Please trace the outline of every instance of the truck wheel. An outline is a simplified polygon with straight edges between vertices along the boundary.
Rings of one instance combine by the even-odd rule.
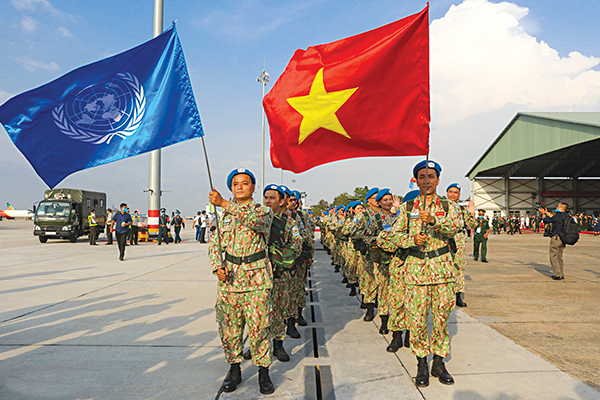
[[[70,242],[72,243],[76,243],[77,241],[77,235],[75,233],[71,233],[69,239]]]
[[[46,243],[48,240],[48,238],[44,236],[38,236],[40,242],[42,243]]]

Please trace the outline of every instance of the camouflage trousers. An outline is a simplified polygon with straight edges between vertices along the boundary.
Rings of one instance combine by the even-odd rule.
[[[449,353],[449,341],[448,320],[456,302],[454,284],[451,282],[447,283],[428,285],[406,285],[405,291],[406,295],[406,299],[405,304],[410,333],[411,333],[410,340],[411,351],[418,357],[424,357],[432,353],[445,358]],[[431,333],[431,339],[428,338],[427,324],[430,310],[433,322]]]
[[[389,314],[390,296],[389,292],[390,284],[389,263],[381,264],[374,263],[374,274],[377,291],[378,309],[379,315],[385,315]]]
[[[292,297],[293,291],[294,277],[291,276],[290,272],[281,272],[281,278],[273,278],[272,301],[273,306],[270,319],[270,333],[272,339],[283,340],[286,335],[286,331],[285,320],[290,317],[296,315],[297,310],[294,308],[295,304]]]
[[[293,315],[289,316],[295,316],[298,308],[304,308],[306,305],[305,289],[305,285],[307,280],[307,261],[302,261],[300,264],[297,260],[296,271],[295,276],[292,277],[292,291]]]
[[[399,257],[393,257],[393,258],[389,265],[389,273],[390,277],[389,286],[389,317],[388,326],[391,331],[401,331],[407,329],[409,329],[406,317],[405,300],[405,285],[404,281],[405,277],[405,272],[404,263]]]
[[[219,332],[226,361],[230,364],[243,362],[243,333],[245,324],[248,324],[248,341],[252,356],[253,363],[257,366],[267,367],[271,364],[270,355],[271,347],[269,335],[269,330],[271,307],[271,289],[246,292],[227,292],[219,290],[216,303],[216,317],[219,327]]]
[[[361,258],[360,252],[355,250],[353,245],[351,242],[349,245],[350,250],[349,253],[349,260],[347,268],[347,272],[346,275],[350,284],[357,284],[358,280],[357,270],[359,261]]]
[[[364,303],[374,303],[377,295],[378,287],[376,279],[374,273],[374,264],[368,257],[361,256],[362,262],[362,266],[359,277],[360,281],[360,290],[363,295],[363,299]]]
[[[457,270],[455,286],[456,293],[465,291],[464,269],[466,264],[465,254],[466,244],[466,238],[465,233],[461,232],[455,235],[455,240],[457,248],[457,251],[454,255],[454,263]]]

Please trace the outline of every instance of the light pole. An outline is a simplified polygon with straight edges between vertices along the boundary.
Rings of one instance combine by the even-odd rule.
[[[265,114],[264,107],[262,107],[262,101],[261,99],[262,119],[262,141],[261,164],[261,187],[259,192],[264,189],[265,169]],[[265,70],[266,65],[266,61],[267,60],[263,59],[264,64],[263,69],[259,77],[256,78],[258,82],[263,84],[263,93],[262,97],[264,100],[267,82],[270,82],[269,75]]]

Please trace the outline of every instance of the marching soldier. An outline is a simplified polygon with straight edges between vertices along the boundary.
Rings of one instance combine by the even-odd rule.
[[[481,261],[487,264],[487,245],[488,235],[490,230],[489,225],[485,217],[485,210],[478,210],[478,218],[475,225],[474,245],[474,249],[473,253],[475,262],[479,257],[479,250],[481,246]],[[512,229],[513,224],[511,224],[511,231]]]
[[[180,214],[180,210],[176,210],[176,214],[173,219],[172,224],[174,226],[175,238],[174,243],[176,244],[181,242],[181,239],[180,234],[182,226],[185,228],[185,223],[183,219]]]
[[[473,202],[469,201],[467,207],[454,204],[461,219],[461,227],[454,238],[456,250],[453,249],[454,257],[454,262],[457,269],[457,277],[455,286],[456,296],[456,305],[460,307],[466,307],[467,305],[462,298],[465,288],[464,270],[466,265],[465,252],[466,245],[465,226],[470,228],[472,231],[476,231],[475,207]],[[447,187],[447,198],[455,203],[459,201],[461,193],[461,186],[457,183],[453,183]]]
[[[95,210],[91,210],[91,214],[88,216],[88,220],[90,232],[89,236],[90,244],[91,245],[97,245],[96,240],[98,236],[98,221],[95,214]]]
[[[418,368],[415,382],[418,387],[427,386],[429,382],[429,368],[426,358],[430,353],[434,354],[431,370],[431,375],[438,378],[442,384],[453,384],[454,380],[446,369],[443,358],[449,355],[449,342],[448,321],[455,302],[454,282],[456,278],[456,272],[449,246],[450,239],[454,237],[461,227],[460,217],[455,207],[450,206],[448,201],[437,196],[436,192],[442,167],[434,161],[422,161],[415,166],[413,174],[422,193],[417,199],[405,203],[400,206],[398,217],[387,238],[391,245],[397,248],[408,248],[408,254],[405,262],[406,274],[406,310],[411,334],[410,341],[411,352],[417,356]],[[430,340],[428,336],[427,323],[430,312],[433,322]]]
[[[159,221],[158,244],[159,245],[161,245],[162,238],[164,237],[164,240],[167,245],[169,244],[168,232],[170,220],[168,215],[166,214],[166,210],[165,208],[161,208],[160,212]]]
[[[297,223],[285,213],[286,197],[286,192],[283,187],[272,184],[267,186],[264,191],[264,205],[272,209],[274,216],[271,226],[268,247],[269,258],[273,269],[273,284],[272,295],[273,307],[271,315],[271,337],[273,341],[273,354],[279,361],[287,362],[290,358],[283,346],[283,341],[286,335],[285,319],[295,315],[293,307],[292,295],[294,262],[302,250],[302,237]]]
[[[384,226],[384,230],[378,235],[377,243],[383,250],[394,253],[389,265],[390,283],[390,303],[389,307],[390,313],[388,326],[392,333],[392,340],[385,350],[389,352],[397,352],[403,345],[408,348],[410,347],[410,332],[406,312],[405,299],[406,295],[405,291],[406,271],[405,265],[406,249],[399,248],[391,239],[394,235],[392,232],[392,227]],[[402,203],[414,200],[420,192],[418,189],[407,193],[403,198]],[[403,330],[405,333],[403,342],[402,334]],[[401,206],[395,206],[397,210]]]
[[[360,290],[362,295],[366,310],[363,320],[367,322],[373,320],[375,316],[375,303],[377,295],[378,285],[374,273],[374,264],[370,255],[370,247],[376,247],[376,241],[378,233],[378,226],[376,216],[380,211],[379,206],[375,200],[380,188],[370,188],[365,197],[367,205],[364,212],[360,213],[355,226],[356,235],[362,238],[369,250],[366,255],[362,255],[362,261],[359,266],[362,266],[359,271]]]
[[[273,393],[275,389],[269,377],[270,356],[269,321],[271,306],[272,273],[267,256],[267,243],[274,214],[270,208],[255,203],[252,198],[255,188],[256,179],[249,170],[241,168],[231,172],[227,179],[227,186],[233,192],[234,201],[226,201],[214,187],[209,196],[210,203],[224,210],[220,224],[220,235],[211,235],[208,249],[209,259],[218,278],[218,289],[216,305],[216,312],[220,336],[226,360],[231,365],[222,387],[224,392],[234,392],[242,380],[240,364],[243,360],[242,349],[244,324],[248,325],[248,340],[254,364],[259,367],[259,388],[261,393],[268,394]],[[220,251],[224,252],[226,262],[223,263]]]

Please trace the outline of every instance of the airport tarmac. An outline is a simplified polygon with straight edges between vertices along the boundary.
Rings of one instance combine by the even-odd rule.
[[[392,335],[378,335],[379,318],[366,324],[356,298],[349,296],[339,274],[335,274],[326,253],[318,249],[308,283],[305,316],[310,325],[301,329],[301,340],[286,338],[284,345],[291,354],[290,363],[273,362],[270,373],[277,392],[267,397],[258,392],[257,369],[248,360],[243,363],[243,382],[235,393],[217,394],[228,367],[223,358],[214,311],[216,283],[206,256],[206,245],[195,242],[193,229],[183,230],[183,243],[159,246],[147,243],[127,247],[124,263],[119,261],[117,246],[106,246],[102,235],[98,246],[89,246],[84,238],[73,244],[66,241],[51,241],[41,245],[33,235],[31,221],[1,221],[0,234],[0,399],[18,400],[81,399],[334,399],[511,399],[600,399],[596,379],[600,354],[595,351],[599,337],[574,334],[567,339],[552,339],[547,317],[566,321],[574,333],[582,326],[594,328],[600,314],[592,315],[598,306],[600,275],[598,246],[591,236],[566,252],[566,281],[552,282],[547,275],[547,241],[539,237],[491,237],[488,265],[468,261],[467,308],[453,311],[450,323],[451,351],[446,363],[457,384],[445,387],[432,377],[428,388],[415,388],[416,360],[406,347],[393,354],[384,351]],[[592,371],[583,377],[569,365],[579,365],[585,348]],[[555,357],[561,350],[582,356],[561,364]],[[581,314],[560,309],[561,301],[582,309]],[[558,347],[556,353],[547,354],[554,340]]]

